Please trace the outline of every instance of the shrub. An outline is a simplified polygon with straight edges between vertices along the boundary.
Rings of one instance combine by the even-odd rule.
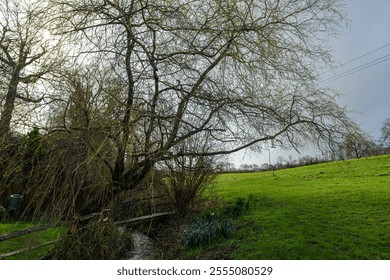
[[[8,219],[9,217],[8,211],[2,206],[0,206],[0,221],[4,221]]]
[[[197,158],[187,157],[181,157],[183,158],[178,158],[166,163],[168,171],[163,182],[164,185],[171,203],[174,207],[177,214],[184,214],[198,204],[201,200],[205,198],[205,192],[212,189],[213,184],[216,174],[213,169],[211,158],[201,157]]]

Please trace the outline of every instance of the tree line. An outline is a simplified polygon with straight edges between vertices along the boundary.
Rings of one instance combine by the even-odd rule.
[[[352,134],[346,134],[344,143],[340,143],[335,149],[329,151],[325,154],[316,156],[305,155],[295,159],[290,155],[287,159],[282,156],[278,157],[275,163],[252,164],[244,163],[237,166],[233,163],[222,159],[218,164],[218,170],[221,172],[236,172],[269,171],[287,168],[291,168],[300,166],[304,166],[321,163],[334,161],[354,159],[359,158],[382,155],[386,154],[390,154],[390,118],[388,118],[382,123],[381,130],[381,135],[379,139],[375,141],[371,136],[363,132],[360,134],[350,135]]]

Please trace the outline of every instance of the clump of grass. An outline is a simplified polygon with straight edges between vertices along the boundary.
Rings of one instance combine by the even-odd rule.
[[[213,240],[219,237],[226,237],[235,232],[236,228],[234,222],[228,218],[221,220],[219,218],[210,216],[204,216],[194,220],[190,227],[188,231],[182,238],[183,245],[187,247],[196,247],[205,244],[209,243]]]
[[[249,210],[251,203],[255,202],[254,201],[254,198],[252,194],[246,199],[241,197],[236,198],[234,202],[230,203],[229,202],[226,206],[222,208],[222,216],[237,218],[241,215],[244,213],[242,212]]]
[[[224,207],[207,212],[195,218],[194,219],[185,235],[182,238],[183,246],[192,248],[206,244],[218,238],[222,237],[226,238],[233,234],[237,228],[234,219],[238,218],[244,211],[249,209],[252,197],[245,199],[239,197],[234,202],[226,204]]]

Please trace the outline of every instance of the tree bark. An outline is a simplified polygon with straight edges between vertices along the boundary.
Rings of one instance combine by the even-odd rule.
[[[17,90],[19,81],[20,69],[16,69],[13,74],[10,82],[8,87],[5,101],[4,108],[1,114],[0,121],[0,135],[1,139],[3,139],[9,134],[10,130],[10,125],[15,105],[15,101],[17,96]]]

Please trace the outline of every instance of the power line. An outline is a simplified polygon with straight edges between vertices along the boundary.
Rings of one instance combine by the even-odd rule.
[[[360,59],[365,57],[369,55],[385,48],[389,46],[390,46],[390,43],[383,46],[368,52],[361,55],[357,57],[347,61],[343,63],[339,66],[335,68],[336,70],[337,69],[353,62]],[[333,69],[330,69],[326,71],[321,74],[325,74],[333,70]]]
[[[325,80],[320,83],[326,83],[335,81],[348,76],[366,69],[372,67],[376,65],[384,62],[390,59],[390,54],[384,56],[364,64],[356,67],[349,70],[336,75]]]

